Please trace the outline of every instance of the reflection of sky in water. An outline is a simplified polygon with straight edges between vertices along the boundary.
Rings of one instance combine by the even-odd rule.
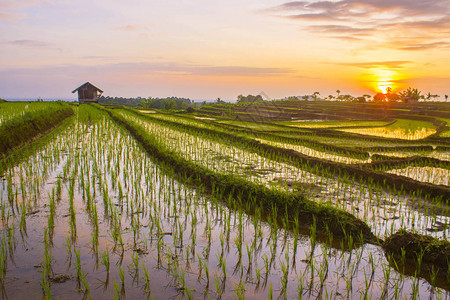
[[[449,170],[440,168],[426,167],[406,167],[408,168],[390,170],[386,172],[389,173],[408,177],[418,181],[431,183],[432,184],[449,186]]]

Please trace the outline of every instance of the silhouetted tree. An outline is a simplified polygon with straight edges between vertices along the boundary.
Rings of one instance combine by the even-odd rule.
[[[314,100],[317,101],[317,96],[321,94],[320,93],[316,91],[316,92],[313,93]]]
[[[408,89],[404,91],[399,93],[401,97],[404,102],[411,102],[411,100],[416,101],[418,101],[422,96],[421,97],[421,92],[416,88],[414,88],[408,87]]]
[[[376,102],[384,102],[386,99],[386,95],[380,92],[378,93],[377,94],[373,96],[373,101]]]
[[[237,103],[249,103],[262,102],[264,101],[261,95],[253,96],[255,95],[242,96],[244,95],[239,95],[237,98]]]

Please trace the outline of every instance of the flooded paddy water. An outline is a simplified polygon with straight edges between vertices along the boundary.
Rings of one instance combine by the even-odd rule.
[[[200,186],[193,187],[182,183],[155,163],[126,131],[114,123],[107,115],[90,106],[80,106],[76,120],[43,148],[4,173],[0,185],[1,217],[0,286],[3,299],[39,298],[83,299],[210,299],[310,298],[314,299],[381,298],[449,298],[447,279],[434,277],[432,272],[427,280],[410,275],[412,270],[396,268],[380,246],[368,244],[359,245],[353,240],[340,241],[330,235],[320,240],[313,226],[307,234],[283,229],[276,221],[266,222],[258,215],[249,216],[241,210],[228,208],[217,195],[207,192]],[[441,230],[433,224],[449,224],[449,209],[438,203],[421,206],[408,195],[387,192],[377,187],[317,176],[309,172],[264,158],[244,150],[166,128],[141,120],[137,120],[178,155],[215,171],[229,172],[276,189],[283,189],[295,192],[299,186],[310,199],[346,209],[366,221],[377,235],[382,237],[400,228],[412,228],[421,232],[435,227],[434,236],[448,236],[448,227]]]

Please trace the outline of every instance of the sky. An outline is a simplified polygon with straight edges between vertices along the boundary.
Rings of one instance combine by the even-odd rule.
[[[263,92],[273,99],[319,92],[321,96],[336,95],[336,91],[357,96],[385,91],[387,87],[400,91],[410,86],[442,96],[450,93],[450,0],[362,0],[298,1],[290,2],[274,0],[158,0],[0,0],[0,98],[75,98],[71,91],[88,81],[104,91],[104,95],[130,97],[160,97],[175,96],[201,100],[235,100],[239,94],[258,94]]]

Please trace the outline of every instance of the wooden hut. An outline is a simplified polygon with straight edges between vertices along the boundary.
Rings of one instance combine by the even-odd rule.
[[[82,85],[76,89],[71,92],[74,93],[78,91],[78,96],[79,104],[99,103],[98,102],[100,97],[102,94],[104,92],[90,83],[91,82],[87,82]]]

